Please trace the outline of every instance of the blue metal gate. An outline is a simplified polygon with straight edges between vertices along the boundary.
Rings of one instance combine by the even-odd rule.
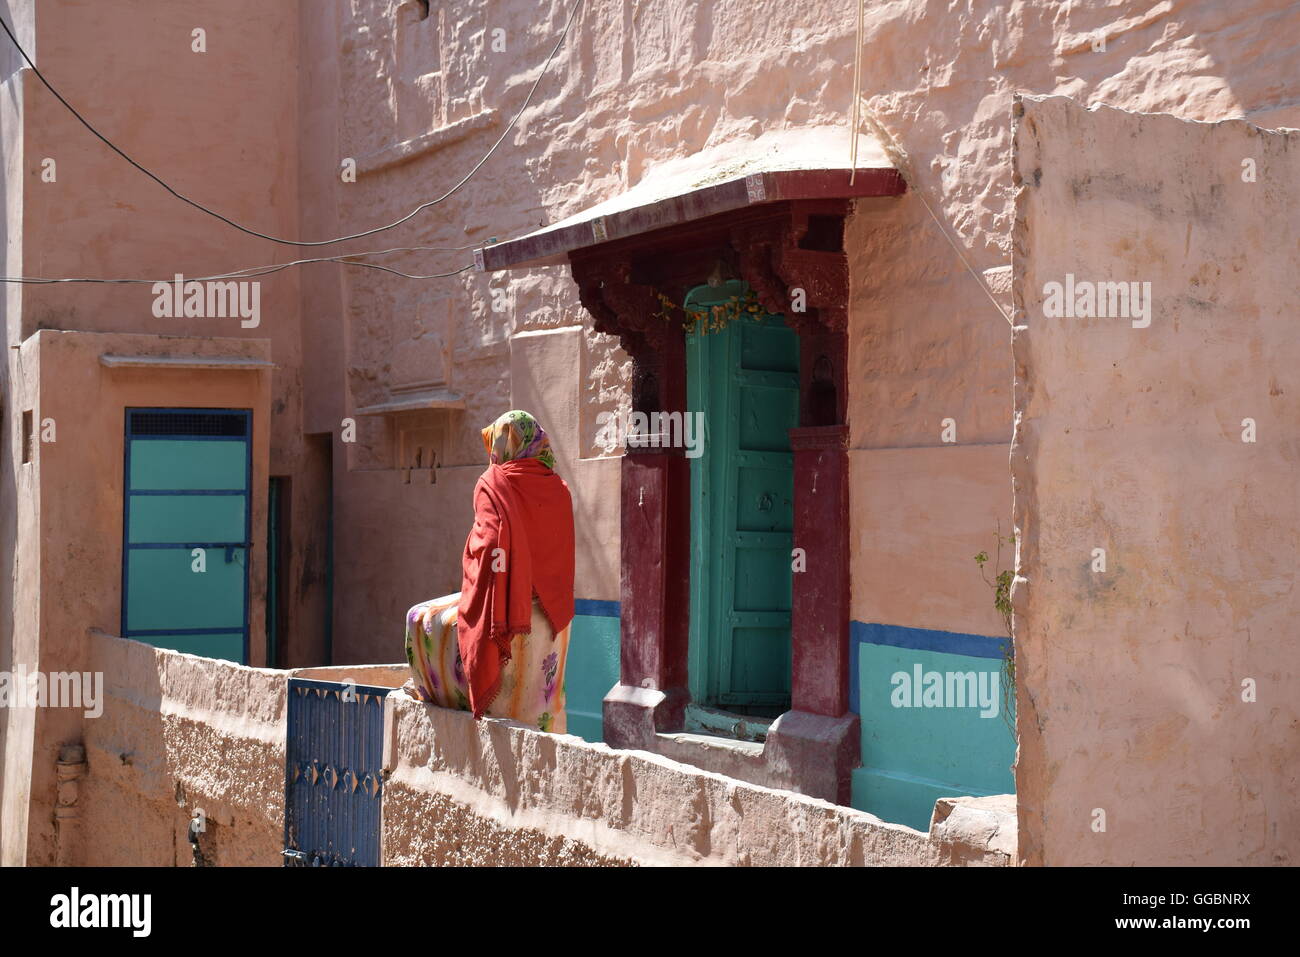
[[[285,866],[380,866],[380,816],[382,797],[383,700],[391,688],[294,678],[288,681],[285,826]]]

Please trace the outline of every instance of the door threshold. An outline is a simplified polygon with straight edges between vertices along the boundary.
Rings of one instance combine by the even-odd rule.
[[[747,742],[764,743],[774,719],[740,715],[691,703],[686,706],[684,731],[689,734],[705,735]]]

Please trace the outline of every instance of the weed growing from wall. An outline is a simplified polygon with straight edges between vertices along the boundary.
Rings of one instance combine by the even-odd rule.
[[[995,556],[992,561],[993,580],[989,579],[986,567],[990,561],[989,553],[982,551],[974,557],[984,581],[994,592],[994,607],[1003,619],[1007,640],[1003,647],[1002,672],[1003,716],[1014,738],[1016,733],[1014,712],[1015,692],[1015,666],[1012,629],[1010,591],[1013,578],[1013,570],[1001,568],[1001,552],[1004,544],[1015,545],[1015,536],[1002,537],[999,524],[995,537],[996,543]]]

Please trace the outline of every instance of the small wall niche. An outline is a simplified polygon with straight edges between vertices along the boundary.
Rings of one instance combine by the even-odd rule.
[[[443,429],[435,426],[406,425],[399,422],[397,426],[398,432],[398,468],[401,472],[403,484],[436,485],[439,454],[443,438]]]

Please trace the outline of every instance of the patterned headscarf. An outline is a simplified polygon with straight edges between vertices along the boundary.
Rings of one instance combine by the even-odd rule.
[[[492,463],[498,465],[518,459],[536,458],[549,468],[554,469],[555,459],[547,434],[531,414],[521,410],[512,410],[503,414],[491,425],[481,430],[484,446]]]

